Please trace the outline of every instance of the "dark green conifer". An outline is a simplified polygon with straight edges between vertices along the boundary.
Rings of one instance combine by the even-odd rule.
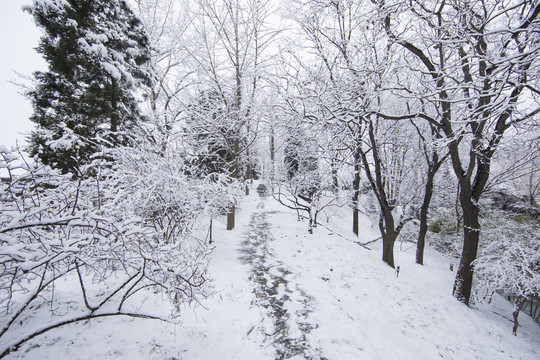
[[[123,142],[124,136],[141,119],[136,90],[151,83],[147,66],[149,59],[149,43],[143,27],[124,0],[34,0],[32,5],[24,9],[32,15],[36,24],[43,32],[37,51],[42,54],[48,65],[48,71],[34,73],[37,84],[28,94],[32,101],[34,112],[30,120],[36,123],[36,128],[29,138],[29,152],[39,157],[42,162],[65,172],[75,172],[79,165],[86,163],[97,150],[94,140],[105,139],[111,147]]]

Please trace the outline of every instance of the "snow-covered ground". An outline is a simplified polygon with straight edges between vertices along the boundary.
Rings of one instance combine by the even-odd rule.
[[[492,304],[469,308],[456,301],[451,294],[454,275],[449,269],[449,261],[428,247],[425,257],[425,267],[414,264],[415,245],[396,243],[396,265],[400,266],[399,276],[380,260],[380,242],[375,242],[366,249],[353,241],[367,242],[379,236],[367,218],[362,219],[362,231],[358,240],[351,235],[351,211],[337,208],[327,224],[324,215],[318,218],[326,227],[318,226],[312,234],[307,233],[307,223],[297,221],[295,213],[283,207],[270,198],[262,199],[254,191],[238,207],[236,227],[233,231],[225,231],[225,224],[214,220],[215,249],[208,269],[213,282],[212,295],[195,306],[187,306],[182,309],[181,323],[175,325],[158,321],[109,318],[71,325],[51,331],[30,341],[18,351],[8,355],[7,359],[175,359],[179,360],[252,359],[440,359],[526,359],[535,360],[540,358],[540,327],[525,314],[520,314],[520,326],[517,337],[512,335],[511,304],[497,297]],[[156,298],[147,300],[144,306],[159,312],[168,312],[168,304]]]

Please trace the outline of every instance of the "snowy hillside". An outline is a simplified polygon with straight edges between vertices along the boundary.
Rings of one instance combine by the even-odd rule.
[[[364,242],[377,238],[378,234],[367,218],[362,218],[360,239],[355,239],[350,232],[350,218],[348,209],[336,209],[328,224],[324,218],[319,219],[327,228],[320,226],[308,235],[306,223],[296,221],[296,213],[283,207],[271,198],[260,198],[254,191],[239,205],[236,229],[226,232],[224,223],[214,221],[215,248],[211,255],[209,274],[213,279],[213,294],[198,305],[182,308],[179,325],[152,320],[136,320],[121,318],[106,318],[62,327],[37,337],[9,355],[7,359],[195,359],[199,360],[222,359],[447,359],[540,359],[540,327],[522,312],[518,337],[512,335],[511,305],[499,297],[492,304],[468,308],[450,295],[454,275],[449,269],[448,260],[428,248],[424,266],[414,264],[414,246],[396,243],[396,265],[400,266],[399,274],[381,261],[381,243],[376,242],[367,247],[356,244],[353,240]],[[156,298],[145,301],[145,308],[166,314],[169,310],[168,303]],[[27,327],[32,327],[34,319],[28,319]]]
[[[33,21],[40,36],[33,48],[46,64],[11,79],[32,106],[28,117],[34,126],[17,147],[0,145],[0,359],[129,359],[142,360],[289,359],[336,360],[466,359],[540,360],[540,1],[384,0],[283,1],[239,0],[29,0],[18,10]],[[22,114],[2,110],[1,117],[13,127]],[[14,59],[23,42],[6,47]],[[13,10],[0,6],[0,14],[11,19]],[[25,33],[9,24],[9,34]]]

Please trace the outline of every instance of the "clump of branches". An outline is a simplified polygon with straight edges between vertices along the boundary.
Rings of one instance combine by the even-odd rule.
[[[317,227],[318,221],[318,215],[325,209],[331,206],[341,205],[339,199],[331,190],[326,187],[322,186],[320,179],[312,172],[303,172],[285,180],[277,180],[272,183],[272,195],[279,203],[288,208],[296,211],[299,222],[304,216],[308,221],[308,232],[313,234],[313,229]]]
[[[21,153],[0,149],[0,168],[7,174],[0,184],[0,326],[0,359],[33,338],[58,327],[100,317],[125,316],[172,321],[182,303],[197,300],[205,295],[206,274],[208,249],[204,242],[189,234],[197,216],[219,214],[228,205],[222,195],[231,188],[228,179],[207,179],[194,183],[182,172],[180,160],[168,158],[141,145],[136,147],[114,149],[105,156],[96,156],[90,164],[80,168],[78,176],[64,175],[38,162],[26,160]],[[170,317],[134,310],[134,304],[148,296],[146,289],[165,294],[173,305]],[[74,300],[57,285],[61,279],[78,289],[78,305],[63,315],[55,310]],[[28,321],[42,311],[51,312],[46,323]]]
[[[519,325],[518,320],[519,313],[523,304],[528,301],[540,301],[540,226],[533,220],[525,217],[517,218],[512,218],[503,212],[494,210],[484,221],[484,226],[483,236],[485,243],[479,256],[474,265],[477,276],[475,285],[477,296],[481,299],[490,299],[496,292],[513,298],[514,302],[513,318],[514,322],[513,332],[516,336]]]

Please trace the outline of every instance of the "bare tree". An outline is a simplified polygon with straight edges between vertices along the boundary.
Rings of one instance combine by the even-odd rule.
[[[413,122],[419,136],[421,149],[427,168],[426,175],[423,198],[420,208],[419,221],[420,219],[416,253],[416,263],[422,265],[424,261],[424,254],[425,242],[428,229],[428,213],[433,195],[435,182],[435,176],[448,156],[448,153],[441,155],[436,142],[441,138],[440,134],[432,124],[428,124],[429,132],[427,135]]]
[[[368,16],[360,2],[344,1],[325,2],[308,0],[299,2],[294,16],[310,43],[318,66],[313,71],[306,66],[311,73],[309,81],[318,85],[312,85],[312,101],[320,105],[318,121],[326,123],[334,142],[329,155],[334,187],[338,181],[337,172],[337,165],[340,161],[339,153],[345,153],[351,160],[353,170],[352,189],[353,193],[352,198],[353,232],[358,235],[358,228],[361,156],[358,150],[363,140],[363,125],[358,120],[358,114],[364,112],[369,101],[366,97],[366,80],[370,75],[362,62],[366,57],[366,44],[362,35],[362,23]],[[344,128],[347,134],[346,140],[341,135]],[[307,61],[313,61],[310,57]]]
[[[404,196],[403,189],[407,175],[414,166],[411,162],[410,156],[412,152],[408,137],[404,137],[403,124],[399,123],[385,124],[378,117],[374,116],[367,119],[368,134],[366,142],[368,147],[359,149],[363,164],[363,168],[379,205],[380,214],[379,225],[383,242],[383,249],[382,260],[392,267],[395,267],[393,250],[396,239],[406,223],[414,218],[413,192],[408,191],[408,196]],[[397,219],[395,211],[399,206],[400,212]]]
[[[172,143],[177,141],[181,116],[185,109],[183,100],[188,90],[189,86],[193,84],[193,70],[189,68],[188,55],[185,45],[190,25],[185,2],[176,0],[136,0],[136,10],[152,45],[150,56],[150,66],[154,77],[146,97],[147,101],[147,113],[150,118],[143,126],[147,137],[159,145],[160,153],[165,154]]]
[[[398,68],[391,63],[393,59],[388,44],[384,37],[384,29],[375,22],[373,15],[376,8],[370,3],[347,1],[336,1],[329,3],[317,1],[307,1],[300,4],[306,17],[300,17],[299,21],[306,35],[310,40],[320,64],[315,81],[319,82],[319,88],[315,91],[322,109],[321,121],[342,123],[347,131],[347,138],[342,144],[346,146],[353,173],[352,179],[353,231],[358,234],[358,213],[360,189],[360,168],[364,169],[371,188],[378,202],[380,213],[380,228],[383,241],[383,261],[394,267],[393,249],[396,238],[406,222],[412,218],[411,198],[405,199],[400,191],[409,173],[406,168],[415,157],[411,152],[410,141],[403,141],[404,131],[411,124],[400,124],[376,114],[381,107],[393,109],[400,106],[400,102],[385,95],[385,86],[396,86],[397,76],[391,72]],[[416,137],[409,130],[407,134]],[[395,209],[400,209],[401,213],[397,214]]]
[[[193,31],[198,42],[191,50],[191,57],[195,64],[195,70],[205,86],[209,87],[218,93],[226,111],[226,116],[221,117],[230,131],[226,142],[231,159],[228,171],[231,178],[236,179],[244,176],[240,172],[241,156],[247,156],[247,164],[246,177],[252,177],[252,167],[248,152],[256,136],[253,114],[261,77],[260,69],[264,50],[267,48],[272,38],[272,33],[269,29],[268,19],[270,8],[268,1],[242,0],[199,0],[192,15]],[[234,229],[235,213],[235,205],[231,204],[227,219],[227,230]],[[247,140],[243,145],[241,140],[244,133]]]
[[[469,304],[473,277],[473,263],[477,256],[480,231],[478,203],[489,179],[492,160],[504,134],[511,128],[531,120],[540,110],[535,100],[538,95],[538,68],[540,48],[538,38],[540,4],[533,1],[515,1],[505,2],[494,0],[478,2],[458,1],[414,1],[403,3],[382,0],[378,2],[380,17],[390,41],[402,50],[410,65],[410,71],[416,75],[418,82],[431,96],[422,95],[424,99],[430,102],[440,117],[436,119],[425,113],[421,115],[439,130],[447,144],[453,169],[459,183],[459,199],[464,221],[463,250],[454,285],[454,294],[462,303]]]

